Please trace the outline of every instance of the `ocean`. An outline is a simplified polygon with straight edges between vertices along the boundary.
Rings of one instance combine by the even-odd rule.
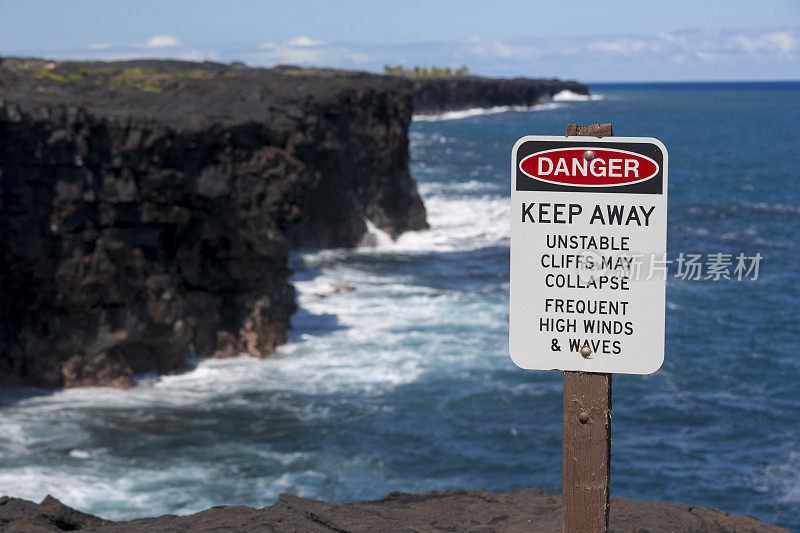
[[[391,491],[420,492],[453,488],[482,488],[495,491],[533,485],[560,494],[561,454],[561,373],[520,370],[508,357],[509,159],[515,139],[527,134],[563,135],[567,123],[613,122],[615,135],[658,137],[670,150],[668,256],[721,254],[761,256],[757,271],[742,279],[689,279],[672,268],[667,284],[666,360],[655,375],[614,375],[612,495],[706,505],[800,530],[800,342],[794,337],[800,329],[800,169],[800,82],[772,83],[597,84],[590,99],[564,93],[550,104],[532,108],[497,108],[418,118],[411,126],[411,168],[427,207],[431,230],[405,234],[395,241],[373,228],[373,246],[350,250],[295,250],[291,258],[299,306],[288,343],[269,359],[204,360],[187,372],[162,377],[142,376],[135,390],[88,388],[51,392],[32,389],[0,390],[0,493],[38,500],[49,494],[78,509],[112,519],[190,513],[221,504],[270,505],[282,491],[339,503],[377,498]]]

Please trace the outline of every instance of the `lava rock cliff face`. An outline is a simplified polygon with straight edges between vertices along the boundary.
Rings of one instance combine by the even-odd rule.
[[[36,385],[50,388],[89,385],[132,386],[135,373],[163,373],[182,368],[191,356],[268,355],[284,341],[295,301],[287,260],[289,246],[331,247],[356,246],[365,234],[367,219],[391,235],[427,228],[424,207],[408,169],[408,128],[412,112],[437,112],[468,107],[537,104],[561,90],[588,93],[584,85],[554,80],[498,80],[470,77],[410,81],[402,78],[331,70],[282,67],[271,69],[180,61],[78,62],[55,63],[32,59],[0,58],[0,344],[0,385]]]
[[[355,246],[366,232],[366,219],[393,235],[427,227],[424,208],[408,169],[407,130],[412,110],[411,83],[381,76],[325,70],[273,69],[166,61],[138,61],[115,63],[59,63],[5,58],[0,69],[0,259],[0,385],[30,384],[46,387],[90,385],[132,386],[135,372],[165,372],[182,368],[190,356],[229,355],[243,351],[258,357],[270,354],[283,341],[295,303],[287,261],[288,246]]]
[[[528,78],[496,79],[471,76],[455,76],[443,78],[414,80],[413,84],[414,98],[413,96],[414,113],[425,114],[471,108],[486,108],[498,106],[531,106],[548,101],[556,94],[564,90],[585,95],[589,93],[588,87],[578,82],[553,79],[532,79]]]

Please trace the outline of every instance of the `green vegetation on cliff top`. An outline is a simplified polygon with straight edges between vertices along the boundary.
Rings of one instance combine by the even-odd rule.
[[[432,79],[454,77],[463,76],[468,74],[468,67],[464,65],[457,69],[453,70],[449,67],[442,68],[436,67],[423,67],[415,66],[409,70],[400,65],[394,66],[384,65],[383,70],[386,75],[399,76],[414,79]]]

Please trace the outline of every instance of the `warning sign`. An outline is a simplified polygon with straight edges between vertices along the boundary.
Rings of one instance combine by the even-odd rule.
[[[653,373],[662,365],[664,354],[666,262],[667,150],[661,142],[652,138],[527,136],[516,142],[512,154],[511,195],[511,253],[509,350],[514,362],[522,368],[641,374]]]

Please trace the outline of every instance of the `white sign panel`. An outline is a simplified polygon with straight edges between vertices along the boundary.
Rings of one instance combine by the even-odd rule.
[[[668,154],[663,144],[654,138],[525,136],[515,144],[512,154],[511,197],[510,348],[511,359],[521,368],[615,373],[646,374],[657,371],[664,359]]]

